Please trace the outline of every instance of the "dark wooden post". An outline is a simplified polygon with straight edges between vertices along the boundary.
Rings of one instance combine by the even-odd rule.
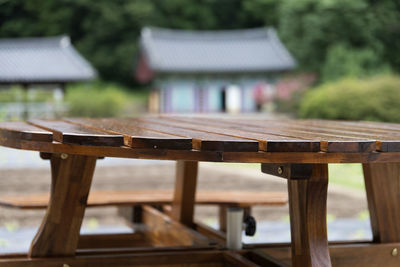
[[[82,222],[96,162],[97,157],[61,154],[53,154],[51,157],[52,182],[50,200],[45,217],[31,245],[29,256],[34,257],[66,256],[70,256],[74,255],[78,244],[80,230]]]
[[[197,184],[198,162],[190,161],[178,161],[176,167],[176,175],[174,196],[172,204],[171,216],[176,220],[188,226],[193,226],[194,209],[195,201],[196,188]]]
[[[400,163],[370,163],[366,164],[363,164],[363,169],[370,217],[373,236],[373,241],[379,243],[383,243],[400,242]]]
[[[331,266],[331,261],[328,247],[326,218],[327,206],[328,168],[328,164],[262,164],[262,172],[282,177],[288,179],[289,205],[291,229],[291,235],[292,267],[327,267]]]

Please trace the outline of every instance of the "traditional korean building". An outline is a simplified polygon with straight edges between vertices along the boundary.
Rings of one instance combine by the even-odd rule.
[[[261,98],[271,98],[274,94],[274,87],[281,74],[295,68],[296,62],[279,39],[274,29],[270,28],[262,28],[238,30],[210,31],[196,31],[176,30],[147,27],[142,30],[140,40],[140,53],[135,70],[135,77],[139,82],[151,84],[152,90],[150,98],[150,110],[157,112],[249,112],[257,110],[257,102]]]
[[[16,85],[22,86],[27,92],[27,97],[34,96],[37,90],[48,90],[53,94],[54,102],[26,102],[25,97],[12,100],[9,102],[0,102],[0,120],[7,120],[35,118],[51,118],[59,115],[66,111],[68,107],[62,101],[66,84],[71,82],[86,81],[96,78],[97,74],[96,70],[75,49],[71,43],[69,36],[58,36],[54,37],[14,38],[4,38],[0,39],[0,93],[7,94],[7,90]]]
[[[0,85],[10,85],[19,84],[28,87],[32,85],[54,85],[63,88],[66,83],[80,81],[84,81],[94,79],[97,75],[95,70],[88,61],[85,60],[75,49],[71,43],[69,36],[59,36],[55,37],[16,38],[8,38],[0,39]]]

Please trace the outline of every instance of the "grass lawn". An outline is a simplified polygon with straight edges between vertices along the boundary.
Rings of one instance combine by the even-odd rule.
[[[365,187],[363,178],[362,165],[360,164],[329,164],[329,179],[330,183],[336,184],[350,188],[360,190],[364,190]]]

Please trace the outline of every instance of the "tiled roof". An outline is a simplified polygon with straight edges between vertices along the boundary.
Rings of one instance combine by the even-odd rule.
[[[255,72],[282,71],[292,69],[296,66],[295,61],[279,39],[274,29],[270,28],[262,28],[238,30],[210,31],[195,31],[175,30],[147,27],[142,29],[141,38],[141,49],[147,59],[149,65],[152,70],[160,72]]]
[[[28,38],[20,38],[0,39],[0,83],[30,83],[65,82],[86,80],[90,80],[96,77],[96,71],[73,47],[68,36],[60,36],[58,37]]]

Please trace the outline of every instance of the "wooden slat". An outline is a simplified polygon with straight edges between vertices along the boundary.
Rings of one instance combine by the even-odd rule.
[[[374,244],[375,243],[365,244],[335,244],[329,246],[329,250],[333,267],[367,267],[369,266],[373,267],[377,266],[394,267],[400,266],[400,257],[392,255],[394,248],[400,249],[400,243]],[[257,249],[256,251],[261,254],[263,253],[283,262],[284,263],[289,265],[291,260],[291,253],[290,246],[286,247],[275,247]]]
[[[337,122],[317,120],[283,120],[285,121],[271,120],[266,121],[258,120],[249,120],[245,121],[237,121],[241,124],[248,125],[252,125],[256,127],[260,125],[268,125],[268,127],[273,127],[278,128],[283,131],[292,131],[292,130],[317,134],[321,134],[333,136],[337,136],[341,138],[355,138],[361,140],[367,140],[359,143],[362,147],[358,151],[366,151],[368,144],[372,140],[376,140],[376,150],[385,152],[394,151],[400,151],[400,141],[399,143],[400,132],[388,132],[388,130],[377,129],[375,124],[375,128],[367,125],[362,126],[362,124],[350,125],[344,124],[341,122]],[[331,146],[337,146],[337,144],[332,144],[328,150],[330,151],[339,150]]]
[[[242,138],[252,140],[259,142],[259,150],[262,151],[280,152],[289,151],[314,152],[320,151],[319,142],[304,138],[273,133],[265,132],[253,132],[245,130],[233,129],[217,123],[211,124],[206,120],[205,121],[194,119],[185,120],[179,117],[179,118],[163,116],[159,118],[151,117],[147,117],[141,120],[149,123],[173,126],[174,127],[180,129],[201,131],[207,134],[217,134],[229,136],[237,138]]]
[[[146,226],[146,229],[153,244],[158,245],[164,246],[185,245],[198,245],[202,246],[206,245],[213,244],[213,242],[204,236],[189,228],[173,220],[169,217],[161,212],[149,206],[143,206],[143,222]]]
[[[147,238],[146,234],[141,232],[134,233],[122,234],[90,234],[80,235],[79,238],[78,249],[86,249],[107,248],[119,248],[138,247],[142,247],[151,246],[151,244]]]
[[[267,140],[268,147],[267,151],[276,152],[286,151],[289,152],[293,151],[304,152],[316,152],[317,147],[320,151],[333,152],[370,152],[376,150],[376,141],[371,138],[367,138],[326,133],[322,133],[317,131],[301,130],[291,129],[294,127],[285,127],[275,125],[274,121],[260,121],[248,120],[244,121],[240,120],[229,120],[197,118],[195,119],[191,118],[173,117],[163,116],[162,118],[170,120],[193,125],[195,123],[214,131],[229,131],[241,135],[256,135]],[[302,151],[301,149],[305,144],[299,147],[300,141],[304,139],[318,141],[320,146],[315,145],[314,151]],[[290,145],[284,146],[285,142],[282,144],[274,142],[272,145],[270,140],[271,136],[266,136],[266,134],[283,136]]]
[[[51,132],[47,131],[24,122],[0,122],[0,140],[3,139],[18,141],[25,140],[25,141],[48,142],[52,142],[53,136]]]
[[[66,144],[73,144],[101,146],[123,146],[123,135],[114,135],[108,134],[104,132],[94,130],[62,121],[33,120],[30,120],[29,123],[37,127],[44,129],[53,133],[53,140],[59,142]]]
[[[144,148],[167,149],[189,150],[193,148],[193,141],[191,137],[188,137],[179,132],[175,133],[171,133],[159,131],[140,126],[134,123],[129,123],[116,119],[108,119],[68,118],[67,121],[80,125],[84,125],[91,128],[107,131],[107,132],[117,134],[123,134],[125,145],[135,148]]]
[[[242,255],[236,252],[230,251],[228,251],[224,253],[224,257],[226,264],[226,266],[247,267],[259,267],[262,265],[259,265],[242,256]]]
[[[193,139],[193,148],[196,149],[206,151],[228,151],[247,152],[258,151],[260,146],[263,144],[258,144],[258,141],[253,139],[237,137],[228,135],[224,133],[212,133],[204,131],[200,128],[190,129],[186,128],[176,127],[172,124],[148,122],[146,119],[140,118],[135,119],[127,118],[117,119],[124,123],[136,125],[136,126],[157,131],[164,133],[178,133]]]
[[[173,197],[173,192],[168,190],[125,190],[123,191],[94,191],[90,192],[88,200],[87,207],[112,206],[133,206],[142,204],[147,205],[171,205]],[[219,205],[230,206],[247,207],[261,205],[284,205],[287,201],[287,193],[279,192],[260,192],[226,191],[199,191],[196,195],[196,204],[203,205]],[[41,193],[43,194],[21,195],[8,195],[0,196],[0,206],[4,206],[13,208],[28,209],[46,209],[49,199],[49,193]]]
[[[5,258],[0,259],[0,267],[59,267],[61,266],[82,267],[94,266],[99,267],[122,266],[155,267],[155,266],[164,267],[205,267],[221,267],[226,266],[223,252],[217,251],[171,251],[167,252],[140,253],[122,254],[115,254],[89,255],[85,255],[77,257],[64,257],[42,258],[17,257]]]

